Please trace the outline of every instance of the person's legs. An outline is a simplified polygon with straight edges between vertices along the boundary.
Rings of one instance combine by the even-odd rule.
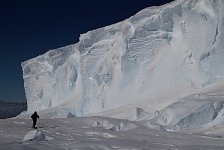
[[[35,128],[37,120],[35,119],[33,119],[33,128]]]

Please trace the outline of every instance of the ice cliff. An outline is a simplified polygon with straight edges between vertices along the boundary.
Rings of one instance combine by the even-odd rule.
[[[178,95],[182,96],[191,94],[197,89],[203,89],[215,83],[224,79],[224,18],[224,0],[178,0],[162,6],[146,8],[135,15],[119,23],[88,32],[80,36],[80,41],[76,44],[53,50],[35,58],[26,61],[22,63],[24,83],[28,107],[28,112],[64,106],[63,109],[68,109],[73,114],[77,116],[82,116],[91,113],[97,113],[111,110],[117,108],[124,108],[141,104],[145,111],[152,112],[163,109],[178,100]],[[183,122],[191,121],[185,116],[175,125],[183,127]],[[198,110],[198,112],[211,107],[209,104]]]

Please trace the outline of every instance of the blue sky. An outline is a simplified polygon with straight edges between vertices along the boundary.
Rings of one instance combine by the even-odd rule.
[[[108,25],[113,24],[128,18],[144,8],[151,6],[164,4],[173,0],[106,0],[96,0],[92,1],[82,0],[65,0],[61,1],[53,0],[40,0],[36,1],[26,0],[4,0],[0,2],[0,67],[1,71],[0,82],[0,100],[15,102],[22,102],[26,101],[22,75],[21,62],[47,52],[48,50],[64,46],[78,42],[79,35],[88,31]]]

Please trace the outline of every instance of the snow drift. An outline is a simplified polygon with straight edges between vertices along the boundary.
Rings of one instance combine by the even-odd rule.
[[[223,66],[224,62],[224,37],[223,33],[224,25],[224,2],[221,0],[178,0],[163,6],[146,8],[135,15],[119,23],[88,32],[80,36],[80,41],[76,44],[53,50],[35,58],[29,60],[22,63],[24,83],[28,107],[28,112],[53,108],[59,108],[70,112],[76,116],[83,116],[87,114],[103,112],[118,108],[122,110],[128,109],[132,105],[134,109],[139,108],[137,112],[141,112],[145,115],[136,117],[145,118],[149,113],[154,114],[158,110],[162,110],[184,97],[206,88],[224,79],[224,70]],[[176,126],[183,127],[183,122],[191,122],[195,115],[190,115],[190,110],[181,110],[177,113],[184,111],[191,116],[187,116],[180,117],[176,122]],[[214,112],[210,119],[211,120],[217,110],[212,110],[207,105],[197,111],[199,116],[200,112],[208,109]],[[123,118],[128,117],[124,113]],[[207,122],[208,120],[199,124]]]

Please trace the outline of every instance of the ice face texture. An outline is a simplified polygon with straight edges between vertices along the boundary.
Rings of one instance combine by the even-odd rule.
[[[152,98],[172,93],[173,95],[186,92],[186,89],[197,89],[204,88],[224,78],[224,37],[223,33],[224,29],[224,0],[178,0],[163,6],[146,8],[130,18],[116,24],[85,33],[80,36],[80,41],[76,44],[53,50],[42,55],[22,63],[24,83],[29,113],[35,110],[41,110],[63,106],[77,116],[82,116],[91,113],[95,113],[120,107],[125,107],[129,105],[134,105],[143,101],[149,105],[143,109],[155,110],[166,106],[170,103],[166,99],[154,100]]]

